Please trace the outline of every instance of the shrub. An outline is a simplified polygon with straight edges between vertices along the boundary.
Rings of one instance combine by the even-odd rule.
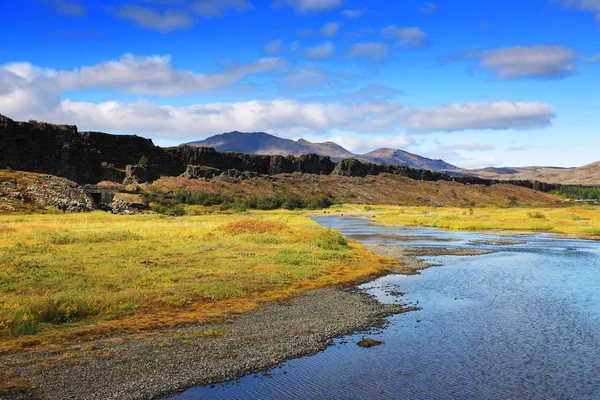
[[[170,216],[182,216],[186,214],[185,209],[181,204],[158,203],[151,206],[151,210],[157,213]]]
[[[138,164],[139,165],[144,166],[148,166],[150,165],[150,161],[148,157],[145,155],[144,155],[139,159]]]
[[[74,300],[67,296],[53,299],[49,299],[42,303],[34,306],[31,309],[31,313],[37,322],[43,322],[58,325],[70,322],[78,321],[95,313],[88,305]]]
[[[340,250],[348,248],[348,242],[346,238],[338,231],[327,228],[329,229],[322,230],[319,234],[315,235],[315,244],[320,248],[326,250]]]
[[[38,332],[37,324],[32,314],[26,312],[21,311],[17,312],[9,318],[2,321],[0,321],[0,329],[5,329],[12,336],[32,335]]]
[[[534,219],[546,219],[546,215],[540,212],[530,212],[527,214],[529,218]]]

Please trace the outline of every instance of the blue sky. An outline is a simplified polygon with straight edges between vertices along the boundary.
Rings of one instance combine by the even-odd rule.
[[[158,145],[173,145],[233,130],[266,132],[293,139],[303,137],[313,141],[333,140],[358,153],[385,147],[398,148],[465,167],[545,165],[577,166],[600,160],[596,149],[600,111],[600,0],[457,1],[273,0],[22,0],[3,3],[0,55],[0,113],[17,120],[33,119],[78,125],[80,129],[135,134],[153,139]]]

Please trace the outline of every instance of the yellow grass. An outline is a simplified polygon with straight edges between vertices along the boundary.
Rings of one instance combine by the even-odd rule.
[[[376,206],[346,205],[339,211],[348,213],[367,212],[372,221],[408,226],[415,226],[432,227],[445,229],[482,231],[487,230],[540,231],[570,234],[595,238],[600,237],[600,208],[592,206],[546,207],[535,207],[526,208],[522,207],[506,208],[489,207],[479,208],[451,208]]]
[[[355,243],[349,243],[337,232],[326,229],[300,215],[288,212],[254,213],[250,215],[203,215],[172,218],[155,215],[123,216],[96,212],[84,214],[56,215],[0,215],[0,351],[10,351],[39,344],[58,343],[78,337],[99,337],[118,332],[133,331],[204,321],[254,309],[262,302],[281,300],[310,289],[358,281],[385,270],[394,261],[371,254]]]

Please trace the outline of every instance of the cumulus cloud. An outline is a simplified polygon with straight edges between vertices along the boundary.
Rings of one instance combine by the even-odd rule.
[[[246,0],[202,0],[194,2],[190,6],[195,13],[204,17],[217,17],[223,15],[230,10],[234,10],[241,13],[246,11],[252,8],[252,5]]]
[[[501,160],[494,156],[485,156],[480,158],[472,159],[468,159],[461,161],[455,162],[455,165],[459,166],[459,167],[468,169],[490,167],[497,167],[502,165],[503,163]]]
[[[337,36],[338,33],[341,26],[341,23],[336,22],[332,22],[324,25],[321,30],[321,33],[323,36],[331,38]]]
[[[121,18],[133,21],[138,28],[154,30],[164,34],[179,29],[189,29],[194,25],[195,21],[193,17],[183,12],[172,9],[168,9],[161,13],[161,12],[148,8],[135,5],[126,4],[118,7],[116,14]]]
[[[285,48],[281,39],[276,39],[278,40],[272,40],[271,42],[267,43],[263,49],[264,53],[269,54],[279,54],[285,52]]]
[[[344,16],[348,18],[360,18],[364,13],[364,11],[363,10],[359,10],[347,9],[348,10],[344,10],[340,13]]]
[[[351,130],[357,133],[373,133],[394,124],[402,107],[397,104],[380,105],[374,104],[349,105],[331,104],[304,104],[292,99],[277,99],[269,101],[254,101],[234,103],[212,103],[180,107],[157,105],[144,101],[130,103],[111,101],[98,104],[65,100],[61,101],[58,106],[43,113],[34,113],[38,118],[79,125],[83,128],[115,132],[134,132],[139,134],[172,139],[190,139],[233,130],[250,131],[266,131],[286,137],[294,137],[299,131],[323,135],[333,128]],[[25,115],[30,111],[24,109]]]
[[[431,14],[436,12],[437,10],[438,12],[438,7],[436,3],[428,2],[423,5],[423,6],[419,8],[419,12],[423,14]]]
[[[457,149],[471,151],[482,151],[491,150],[495,149],[495,146],[491,145],[481,144],[471,141],[463,141],[454,146]]]
[[[76,17],[86,15],[86,8],[82,5],[80,1],[74,0],[44,0],[44,3],[54,8],[59,14]]]
[[[405,134],[399,134],[395,135],[387,136],[381,135],[377,135],[370,138],[366,143],[366,147],[370,149],[389,148],[400,149],[408,146],[414,143],[411,137]]]
[[[305,49],[305,54],[312,59],[317,60],[322,60],[327,58],[331,56],[335,50],[335,45],[331,42],[326,42],[322,44],[314,47],[310,47]]]
[[[396,41],[399,46],[415,48],[424,47],[429,44],[428,35],[424,31],[417,27],[402,27],[402,28],[392,25],[382,29],[382,34],[385,38],[397,40]]]
[[[291,71],[288,75],[284,77],[284,82],[289,85],[297,87],[316,86],[323,84],[327,80],[328,76],[324,71],[317,69],[314,65],[309,65],[302,68],[297,68]]]
[[[600,0],[562,0],[563,4],[568,7],[585,11],[591,12],[594,16],[596,20],[600,22]]]
[[[0,65],[0,110],[11,118],[23,120],[32,119],[79,125],[81,129],[135,133],[156,138],[176,140],[192,139],[232,130],[265,131],[288,137],[300,134],[332,135],[336,132],[348,132],[363,137],[366,144],[372,143],[384,148],[384,142],[400,145],[407,139],[400,132],[426,133],[432,131],[453,131],[469,129],[527,129],[548,126],[555,114],[552,108],[542,103],[522,103],[506,102],[458,104],[426,109],[408,109],[392,99],[401,92],[396,89],[375,84],[367,85],[342,101],[338,99],[301,101],[297,99],[284,98],[227,103],[219,102],[178,106],[156,104],[143,99],[128,102],[115,100],[98,103],[75,101],[68,98],[66,93],[97,88],[141,95],[182,95],[212,90],[235,83],[247,75],[269,71],[285,63],[277,58],[265,58],[249,64],[238,65],[212,74],[204,74],[172,68],[169,57],[159,56],[143,57],[127,55],[119,59],[70,70],[57,70],[38,67],[28,63],[15,63]],[[318,85],[326,79],[325,73],[310,65],[300,69],[296,69],[284,78],[289,85]]]
[[[386,59],[388,55],[388,47],[386,44],[377,42],[371,42],[367,43],[358,43],[351,46],[348,53],[350,57],[355,59],[360,58],[370,58],[379,61]]]
[[[538,46],[524,47],[520,46],[493,50],[487,50],[480,53],[480,65],[490,70],[497,79],[515,79],[528,77],[542,79],[553,79],[565,77],[575,72],[577,68],[575,62],[576,52],[564,46],[556,46],[536,45]]]
[[[471,103],[447,105],[436,108],[426,108],[412,112],[404,122],[408,129],[418,132],[441,131],[456,131],[474,129],[489,129],[494,130],[542,128],[551,125],[551,121],[556,115],[554,109],[543,103],[526,103],[502,101],[486,103]]]
[[[342,0],[275,0],[272,4],[274,8],[289,7],[294,9],[297,13],[301,14],[305,14],[311,12],[319,12],[328,11],[342,6]]]
[[[249,64],[236,65],[222,71],[209,74],[198,73],[173,68],[170,56],[137,56],[128,54],[117,60],[102,62],[92,66],[86,66],[72,70],[54,70],[37,67],[27,63],[13,63],[0,66],[0,74],[17,89],[60,93],[65,91],[80,90],[94,88],[108,89],[131,94],[168,96],[206,92],[224,87],[240,80],[249,75],[271,71],[285,64],[282,58],[264,58]]]

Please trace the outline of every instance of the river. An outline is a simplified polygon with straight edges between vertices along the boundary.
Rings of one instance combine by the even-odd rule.
[[[487,233],[448,231],[426,228],[404,228],[375,224],[363,219],[336,216],[314,218],[322,225],[340,230],[348,238],[369,244],[397,245],[494,250],[493,254],[464,257],[451,256],[429,257],[425,260],[442,266],[430,268],[415,276],[388,275],[360,287],[384,302],[397,302],[419,306],[420,310],[391,317],[386,328],[336,339],[333,346],[315,355],[288,361],[264,373],[209,387],[196,387],[172,398],[180,400],[206,398],[241,399],[532,399],[600,399],[600,242],[581,240],[547,234],[521,234],[510,236]],[[355,345],[364,335],[382,341],[382,345],[367,349]],[[513,240],[523,244],[489,243],[488,241]]]

